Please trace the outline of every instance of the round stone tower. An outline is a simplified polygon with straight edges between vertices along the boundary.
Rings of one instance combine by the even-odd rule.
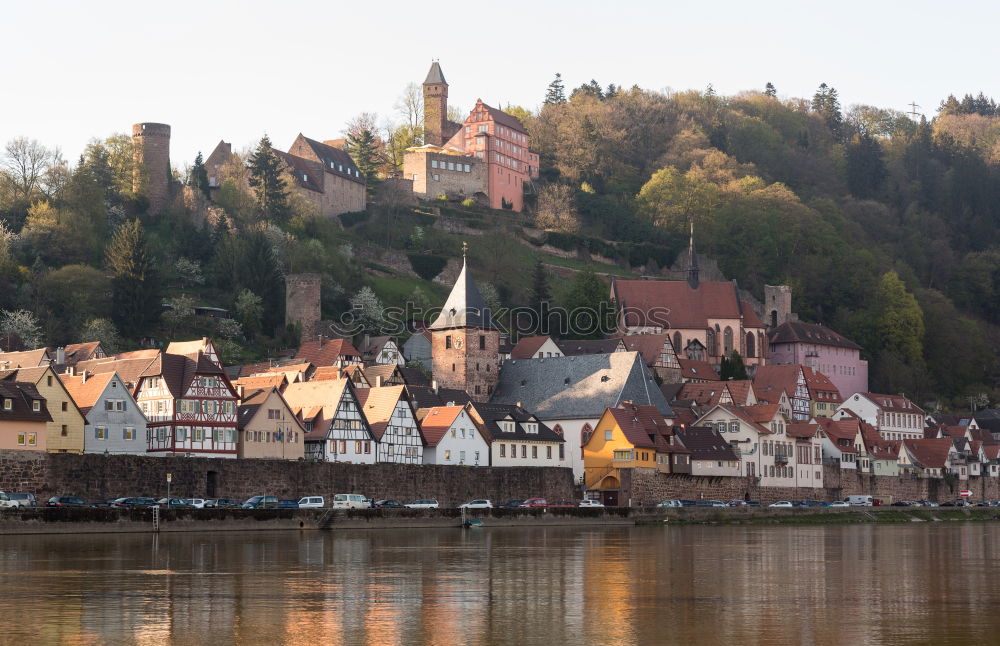
[[[320,330],[319,326],[321,318],[321,278],[319,274],[290,274],[286,275],[286,325],[297,323],[301,324],[302,340],[313,340]]]
[[[133,191],[138,194],[145,194],[149,200],[149,212],[156,214],[169,202],[171,179],[169,155],[170,126],[166,124],[152,123],[139,123],[132,126],[134,163],[133,182]]]

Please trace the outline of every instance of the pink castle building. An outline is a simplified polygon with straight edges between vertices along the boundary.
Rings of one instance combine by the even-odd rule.
[[[868,362],[860,357],[861,347],[843,336],[821,325],[792,320],[781,324],[769,330],[768,335],[769,348],[767,364],[799,364],[811,367],[827,376],[837,388],[845,400],[855,393],[868,392]]]

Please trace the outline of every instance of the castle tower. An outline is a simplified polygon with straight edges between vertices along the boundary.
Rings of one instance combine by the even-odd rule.
[[[498,380],[499,330],[494,324],[489,311],[469,272],[463,256],[463,267],[453,288],[439,316],[429,328],[432,336],[432,366],[434,378],[439,386],[467,391],[474,402],[489,401]]]
[[[321,318],[321,278],[319,274],[288,274],[286,278],[286,291],[285,320],[286,326],[295,323],[301,324],[301,337],[303,341],[312,340],[320,333],[319,326]]]
[[[765,319],[764,324],[770,327],[775,327],[791,320],[797,320],[798,317],[792,313],[792,291],[790,286],[784,285],[775,286],[769,285],[765,285],[764,289],[765,297],[764,309]]]
[[[423,84],[424,116],[424,143],[442,147],[447,140],[446,136],[448,85],[438,62],[434,61]]]
[[[138,194],[145,194],[149,200],[149,212],[155,214],[168,204],[170,196],[171,173],[169,157],[170,125],[155,123],[139,123],[132,126],[134,168],[133,173],[133,191]]]

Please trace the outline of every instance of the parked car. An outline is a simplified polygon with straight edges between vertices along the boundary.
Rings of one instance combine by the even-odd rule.
[[[831,505],[828,503],[823,501],[813,500],[804,500],[800,502],[800,506],[807,507],[828,507]]]
[[[738,499],[734,499],[727,502],[728,506],[733,507],[747,506],[747,502],[743,500]]]
[[[436,499],[419,499],[405,505],[406,508],[417,509],[436,509],[440,506]]]
[[[844,500],[851,506],[873,506],[874,500],[872,496],[868,495],[850,495]]]
[[[157,499],[150,497],[127,497],[116,499],[113,504],[117,507],[124,507],[128,508],[137,507],[152,507],[157,505],[158,503]]]
[[[321,496],[307,496],[301,498],[298,502],[298,508],[323,508],[325,505],[325,499]]]
[[[549,508],[577,508],[577,503],[570,501],[555,501],[557,502],[548,503],[546,506]]]
[[[663,500],[655,506],[660,507],[683,507],[682,501],[678,500]]]
[[[746,505],[750,507],[760,507],[761,505],[760,501],[751,500],[746,502]]]
[[[892,503],[889,506],[904,507],[916,506],[918,503],[910,501],[896,501]]]
[[[584,499],[579,502],[579,507],[584,508],[600,508],[604,507],[603,503],[597,500],[589,499]]]
[[[186,499],[187,501],[192,507],[201,509],[205,507],[207,501],[205,499],[197,498],[192,498],[190,499]]]
[[[918,502],[921,506],[930,507],[937,507],[940,505],[936,502],[927,500],[922,500]]]
[[[459,508],[472,509],[489,509],[493,508],[492,501],[485,499],[477,499],[461,505],[460,504]]]
[[[172,498],[162,498],[156,501],[156,503],[161,509],[193,509],[193,507],[186,499]]]
[[[205,501],[205,508],[240,508],[242,503],[229,499],[210,499]]]
[[[773,508],[792,508],[793,506],[792,502],[788,501],[778,501],[767,506]]]
[[[695,506],[702,507],[726,507],[729,505],[718,500],[701,500],[696,502]]]
[[[686,507],[693,507],[697,505],[697,502],[692,500],[680,500],[681,506]]]
[[[11,500],[10,496],[7,493],[0,491],[0,509],[12,509],[16,508],[20,506],[16,501]]]
[[[512,500],[499,506],[502,508],[506,508],[508,509],[521,507],[525,500]]]
[[[518,506],[524,508],[532,508],[547,507],[547,501],[543,498],[531,498],[524,501]]]
[[[299,504],[296,500],[288,499],[282,499],[278,501],[278,508],[289,509],[287,508],[295,509],[299,508]]]
[[[46,506],[51,507],[83,507],[87,505],[81,498],[72,496],[53,496],[47,501]]]
[[[399,502],[395,500],[387,499],[374,501],[375,508],[405,508],[406,506]]]
[[[952,501],[947,501],[940,504],[941,507],[966,507],[970,506],[970,503],[964,500],[956,500]]]
[[[848,507],[851,505],[846,501],[832,501],[834,502],[830,503],[830,507]]]
[[[115,506],[116,499],[100,499],[89,503],[89,506],[97,508],[110,508]]]
[[[37,507],[37,501],[35,495],[31,493],[7,493],[11,501],[16,501],[19,507]]]
[[[278,508],[278,500],[276,496],[270,495],[257,495],[248,499],[242,504],[242,508],[247,509],[253,509]]]
[[[367,498],[360,494],[335,494],[330,507],[342,509],[354,509],[369,508],[371,505]]]

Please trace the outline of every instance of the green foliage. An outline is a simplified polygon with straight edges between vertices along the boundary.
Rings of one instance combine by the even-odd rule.
[[[129,338],[137,338],[148,331],[159,318],[161,307],[159,297],[160,287],[158,274],[146,243],[145,232],[139,220],[130,220],[120,226],[106,249],[105,258],[106,265],[112,273],[112,319],[123,335]]]
[[[350,228],[367,220],[370,215],[368,211],[358,211],[354,212],[349,212],[338,215],[345,228]]]
[[[742,358],[738,351],[732,350],[731,355],[722,357],[720,368],[720,378],[722,381],[735,380],[746,380],[749,378]]]
[[[468,208],[473,208],[477,206],[477,204],[475,200],[471,198],[465,198],[461,203],[463,207]]]
[[[193,165],[190,170],[190,174],[188,180],[188,185],[198,189],[206,198],[210,198],[210,190],[208,173],[204,163],[202,154],[199,150]]]
[[[249,289],[243,289],[237,296],[235,300],[235,309],[243,329],[248,336],[252,339],[261,329],[261,321],[263,312],[262,299]]]
[[[564,337],[570,339],[593,339],[604,338],[614,330],[614,310],[608,284],[589,268],[577,273],[569,284],[562,302],[564,310],[568,317],[568,332]]]
[[[359,132],[350,134],[347,138],[345,149],[354,161],[358,169],[367,182],[367,188],[369,192],[374,192],[378,182],[379,169],[385,164],[385,160],[380,150],[379,143],[370,129],[364,128]]]
[[[436,255],[411,253],[407,255],[412,268],[419,276],[425,280],[433,280],[445,268],[448,258]]]
[[[79,341],[86,342],[99,341],[106,354],[110,355],[120,353],[124,348],[124,344],[113,323],[107,318],[95,318],[87,321],[80,330],[78,337]]]
[[[284,163],[273,150],[270,139],[265,135],[260,141],[248,161],[249,173],[248,181],[255,194],[257,208],[260,216],[264,221],[277,224],[286,223],[290,215],[289,196],[283,176],[284,170]]]
[[[564,85],[560,73],[556,73],[555,77],[548,87],[545,95],[544,104],[549,105],[566,103],[566,99]]]

